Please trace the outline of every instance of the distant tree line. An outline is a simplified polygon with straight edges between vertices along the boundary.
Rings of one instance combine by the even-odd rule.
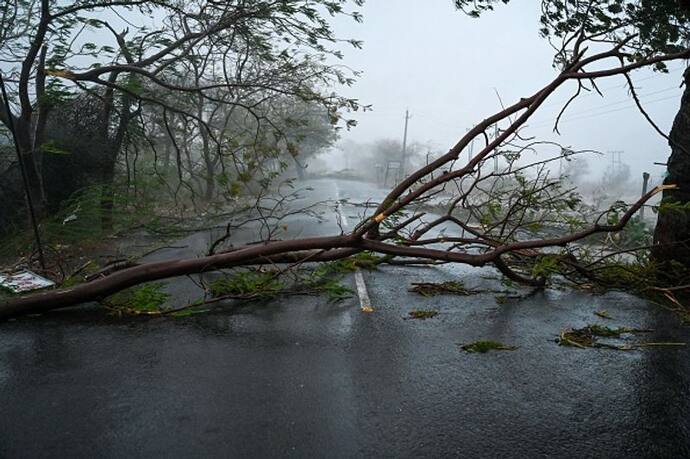
[[[331,62],[342,57],[338,39],[333,33],[328,18],[343,14],[360,21],[360,15],[349,7],[361,5],[361,0],[216,1],[212,0],[77,0],[10,0],[0,5],[0,56],[11,99],[11,114],[0,106],[0,125],[4,126],[0,173],[4,179],[0,195],[5,204],[0,212],[0,226],[6,231],[13,222],[21,226],[25,207],[16,157],[8,153],[10,116],[14,124],[37,214],[42,218],[56,211],[68,197],[87,187],[99,186],[103,228],[111,228],[113,202],[125,206],[152,199],[171,203],[171,207],[199,210],[269,184],[287,171],[302,176],[310,156],[336,141],[338,128],[353,124],[342,114],[360,108],[357,101],[337,96],[330,88],[334,83],[351,84],[355,75]]]

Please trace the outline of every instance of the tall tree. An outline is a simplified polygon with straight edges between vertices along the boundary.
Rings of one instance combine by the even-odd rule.
[[[357,109],[357,102],[331,95],[323,89],[332,82],[351,83],[352,75],[326,62],[325,55],[342,56],[334,45],[337,41],[328,21],[329,16],[348,15],[359,21],[360,15],[348,7],[362,5],[362,0],[77,0],[7,0],[0,5],[0,59],[8,65],[15,113],[0,112],[0,122],[7,125],[10,117],[14,118],[21,153],[25,160],[31,191],[41,207],[45,207],[46,196],[41,177],[41,146],[47,142],[45,128],[51,108],[57,100],[78,89],[102,97],[105,115],[112,114],[126,125],[129,120],[129,105],[136,103],[159,107],[165,115],[174,115],[190,122],[195,121],[214,148],[220,148],[205,115],[195,107],[179,106],[180,95],[241,106],[258,119],[262,116],[254,111],[256,102],[277,94],[318,102],[335,114],[342,109]],[[193,81],[181,78],[181,73],[192,61],[198,70]],[[231,95],[222,99],[217,98],[219,91]],[[249,93],[253,95],[253,101],[246,100]],[[206,187],[213,191],[212,180]],[[358,42],[350,40],[352,46],[359,46]]]
[[[602,46],[596,33],[592,34],[581,28],[564,55],[571,56],[549,83],[480,121],[446,152],[412,173],[395,186],[380,203],[349,231],[344,228],[337,235],[288,239],[278,238],[277,223],[267,223],[266,215],[259,215],[259,220],[277,230],[259,231],[258,240],[243,246],[233,246],[202,257],[145,263],[127,268],[75,287],[35,294],[11,300],[0,306],[0,318],[23,313],[43,311],[101,298],[134,285],[159,279],[233,267],[261,264],[287,264],[290,268],[303,263],[328,261],[367,251],[385,254],[382,261],[418,263],[422,260],[463,263],[473,266],[493,265],[509,280],[542,287],[555,272],[581,283],[606,281],[602,274],[614,254],[602,236],[623,230],[636,212],[652,197],[667,188],[661,185],[630,205],[618,202],[593,217],[582,212],[578,196],[569,189],[563,189],[562,180],[548,176],[547,164],[578,153],[555,144],[535,141],[523,136],[522,130],[531,118],[558,89],[571,82],[579,85],[613,75],[625,75],[639,68],[690,58],[690,49],[626,62],[628,55],[619,43]],[[545,159],[520,159],[525,153],[544,146],[552,148],[555,156]],[[647,273],[643,271],[626,277],[628,288],[640,287]],[[465,161],[464,154],[476,138],[486,142]],[[439,202],[445,189],[454,191],[452,196]],[[586,247],[586,239],[597,238],[596,246]],[[429,203],[434,203],[434,212],[427,212]]]
[[[659,52],[672,53],[685,49],[690,41],[690,0],[541,0],[540,33],[555,47],[555,65],[562,67],[572,60],[573,54],[582,51],[571,46],[582,30],[597,43],[613,44],[619,48],[618,58],[621,66],[631,62],[640,62]],[[651,124],[656,131],[667,139],[671,150],[667,165],[665,184],[676,184],[676,188],[666,189],[663,194],[661,211],[658,216],[653,253],[661,261],[677,261],[690,269],[690,162],[690,67],[683,75],[685,89],[670,134],[663,132],[645,111],[636,93],[632,79],[628,74],[624,74],[633,98],[642,114]],[[510,2],[510,0],[455,0],[456,6],[472,16],[477,17],[483,12],[493,10],[497,4]],[[660,62],[655,65],[656,71],[667,72],[666,63]],[[582,80],[577,89],[578,94],[585,86]]]

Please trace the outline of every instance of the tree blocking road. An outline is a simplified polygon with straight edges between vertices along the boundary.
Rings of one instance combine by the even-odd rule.
[[[370,216],[361,221],[351,232],[334,236],[280,241],[267,240],[207,257],[141,264],[68,289],[60,289],[13,299],[0,306],[0,317],[45,311],[100,299],[126,288],[148,281],[245,265],[323,261],[346,257],[361,251],[369,251],[395,257],[461,263],[476,266],[492,264],[511,280],[536,286],[544,285],[547,276],[543,268],[544,263],[564,265],[586,276],[591,263],[578,263],[578,251],[569,245],[597,234],[620,231],[650,198],[661,191],[673,188],[672,184],[656,188],[630,206],[617,203],[590,222],[572,218],[581,203],[574,191],[564,189],[559,181],[550,178],[546,167],[548,163],[580,152],[525,138],[522,134],[528,120],[556,90],[568,83],[577,84],[577,94],[586,83],[594,85],[596,80],[618,75],[627,76],[635,70],[690,57],[690,49],[629,62],[631,36],[601,52],[590,53],[589,47],[598,48],[600,33],[590,33],[583,27],[574,34],[563,54],[570,56],[554,79],[539,90],[481,121],[444,155],[408,176],[393,189]],[[442,192],[453,190],[453,197],[447,204],[445,214],[425,222],[421,208]],[[524,163],[520,161],[523,154],[543,146],[560,148],[559,154],[548,159]],[[443,223],[452,223],[463,233],[457,237],[422,238],[432,229]],[[535,236],[534,228],[557,223],[571,229],[567,234],[556,237]],[[485,139],[485,146],[465,164],[460,160],[461,154],[475,138]],[[498,157],[506,164],[502,169],[484,166]],[[561,251],[554,252],[551,247],[561,247]]]
[[[686,0],[660,0],[650,1],[628,0],[600,0],[563,2],[559,0],[541,0],[540,34],[550,41],[562,40],[563,46],[555,51],[554,63],[557,65],[570,59],[568,45],[580,30],[585,30],[599,42],[608,43],[624,43],[631,51],[620,56],[622,62],[640,62],[658,53],[670,53],[682,51],[690,41],[690,3]],[[671,132],[667,135],[654,121],[644,108],[632,80],[628,74],[624,75],[630,93],[638,109],[655,131],[666,139],[671,150],[667,164],[667,175],[664,183],[677,185],[664,190],[663,201],[681,211],[660,212],[654,234],[654,246],[651,252],[655,259],[667,268],[673,268],[673,263],[690,268],[690,220],[685,212],[690,204],[690,88],[690,68],[686,68],[683,77],[685,88]],[[475,18],[501,3],[507,4],[511,0],[455,0],[455,6]],[[668,71],[664,62],[656,62],[653,69],[662,72]],[[576,95],[585,88],[579,86]]]

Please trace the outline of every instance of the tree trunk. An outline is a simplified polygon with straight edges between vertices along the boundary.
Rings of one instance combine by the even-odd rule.
[[[675,118],[669,138],[671,153],[667,165],[667,176],[663,184],[677,184],[677,189],[670,189],[663,192],[662,202],[677,202],[684,205],[690,203],[690,66],[684,73],[685,88],[679,110]],[[690,211],[660,210],[654,236],[654,247],[652,252],[655,259],[665,264],[673,261],[681,263],[686,267],[690,269]]]
[[[47,199],[44,189],[40,170],[36,161],[37,156],[41,153],[33,150],[31,136],[31,125],[20,119],[15,120],[15,128],[19,150],[22,156],[24,168],[26,173],[27,183],[33,204],[34,211],[36,218],[40,220],[47,215]]]
[[[101,224],[101,229],[105,231],[111,231],[113,227],[114,188],[115,163],[114,159],[103,166],[102,185],[100,200]]]
[[[209,204],[212,201],[215,194],[215,167],[210,148],[208,134],[205,130],[205,126],[200,123],[199,128],[202,141],[202,153],[206,169],[205,174],[205,188],[204,201]]]
[[[295,164],[297,175],[299,180],[304,180],[305,178],[305,171],[306,167],[301,164],[295,156],[293,156],[293,160]]]

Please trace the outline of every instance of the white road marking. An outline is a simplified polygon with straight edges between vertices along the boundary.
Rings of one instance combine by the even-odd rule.
[[[360,300],[360,307],[362,311],[367,312],[373,312],[373,308],[369,297],[367,289],[361,270],[357,267],[355,273],[355,280],[358,296]]]
[[[360,303],[360,307],[363,312],[373,312],[373,309],[364,279],[360,269],[356,268],[354,273],[356,288]],[[347,217],[344,212],[340,200],[340,193],[336,182],[335,186],[337,199],[336,206],[337,214],[339,218],[341,227],[345,230],[349,228],[349,223]]]

